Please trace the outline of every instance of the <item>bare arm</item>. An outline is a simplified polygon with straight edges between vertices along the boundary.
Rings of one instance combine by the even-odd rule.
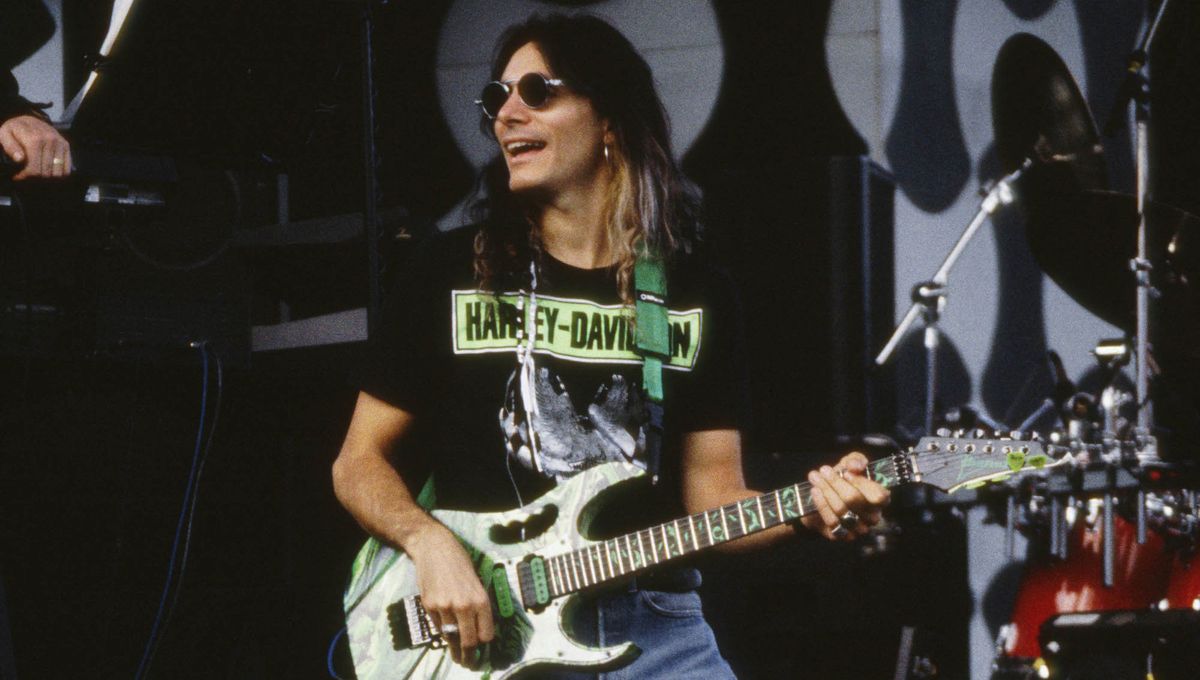
[[[741,438],[738,430],[708,430],[684,434],[682,445],[683,496],[686,512],[695,513],[761,494],[746,486],[742,467]],[[848,541],[878,521],[880,508],[888,502],[888,491],[866,477],[866,457],[853,452],[842,458],[838,465],[843,472],[840,476],[827,466],[809,473],[809,481],[814,482],[813,499],[819,511],[805,517],[802,522],[805,527],[830,538],[839,518],[848,509],[854,509],[862,519],[859,530],[845,536]],[[773,544],[792,536],[796,530],[790,526],[780,526],[720,545],[717,549],[732,552],[752,550]],[[826,471],[837,480],[828,480]]]
[[[345,441],[333,467],[334,490],[339,500],[366,531],[377,538],[405,551],[413,561],[423,604],[438,626],[453,623],[460,629],[456,636],[447,636],[454,659],[461,663],[474,664],[476,659],[474,651],[478,644],[492,640],[493,630],[490,602],[467,554],[453,534],[417,505],[393,463],[400,444],[413,425],[413,415],[365,393],[360,393]]]

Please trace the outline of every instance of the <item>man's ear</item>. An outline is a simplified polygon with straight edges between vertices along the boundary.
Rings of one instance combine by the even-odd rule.
[[[603,144],[607,146],[611,146],[616,144],[616,134],[613,130],[611,124],[606,120],[604,123]]]

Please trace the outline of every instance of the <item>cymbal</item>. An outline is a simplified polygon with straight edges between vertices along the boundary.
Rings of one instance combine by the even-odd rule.
[[[1138,220],[1135,197],[1124,193],[1091,189],[1073,189],[1062,175],[1074,173],[1074,169],[1059,163],[1033,167],[1020,182],[1021,202],[1025,210],[1027,238],[1034,256],[1042,270],[1078,303],[1107,322],[1132,333],[1135,326],[1136,281],[1129,264],[1136,252]],[[1200,277],[1200,218],[1166,204],[1151,202],[1148,207],[1147,255],[1154,269],[1152,280],[1157,288],[1195,288]],[[1193,316],[1195,309],[1165,310]],[[1165,296],[1156,304],[1168,304],[1176,296]]]
[[[1094,120],[1075,80],[1058,54],[1045,41],[1026,33],[1019,33],[1008,39],[999,52],[992,74],[991,98],[996,152],[1005,173],[1013,172],[1027,159],[1037,161],[1060,161],[1069,163],[1082,187],[1088,189],[1108,189],[1108,181],[1099,138]]]

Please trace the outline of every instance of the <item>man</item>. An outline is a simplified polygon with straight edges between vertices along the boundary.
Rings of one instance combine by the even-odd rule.
[[[617,503],[614,525],[624,532],[753,497],[743,478],[740,431],[745,419],[739,312],[728,279],[686,252],[696,214],[670,150],[668,126],[648,65],[618,31],[593,17],[536,17],[509,30],[500,42],[490,82],[479,95],[484,127],[496,139],[500,158],[484,176],[489,183],[478,226],[431,239],[390,300],[368,374],[333,474],[337,497],[369,533],[409,555],[423,603],[458,663],[475,667],[479,647],[494,639],[492,607],[470,558],[450,531],[418,506],[408,488],[419,484],[408,463],[421,458],[432,468],[438,507],[486,513],[521,506],[592,466],[619,460],[659,474],[660,482],[650,497]],[[588,645],[633,642],[643,653],[609,678],[733,677],[700,610],[695,570],[669,569],[638,577],[628,588],[592,593],[573,614],[572,632]],[[866,477],[866,458],[856,453],[809,475],[814,507],[799,530],[847,541],[877,521],[888,492]],[[660,372],[666,408],[660,457],[652,429],[655,374],[633,348],[633,323],[651,323],[630,313],[637,290],[649,290],[636,272],[643,257],[661,262],[674,342]],[[777,526],[726,544],[733,551],[788,539],[794,528]],[[412,435],[420,428],[433,437],[418,447]],[[579,677],[564,670],[555,678]]]

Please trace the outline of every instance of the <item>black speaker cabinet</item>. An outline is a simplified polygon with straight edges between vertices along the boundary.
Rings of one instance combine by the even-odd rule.
[[[892,432],[895,419],[895,397],[890,374],[871,370],[873,358],[892,331],[894,312],[893,221],[894,182],[884,170],[863,156],[798,159],[785,173],[775,166],[759,175],[744,170],[726,175],[726,181],[707,202],[710,221],[709,240],[740,286],[746,322],[747,359],[751,382],[753,417],[748,440],[757,451],[830,451],[840,438],[870,432]],[[736,209],[718,202],[734,201]]]

